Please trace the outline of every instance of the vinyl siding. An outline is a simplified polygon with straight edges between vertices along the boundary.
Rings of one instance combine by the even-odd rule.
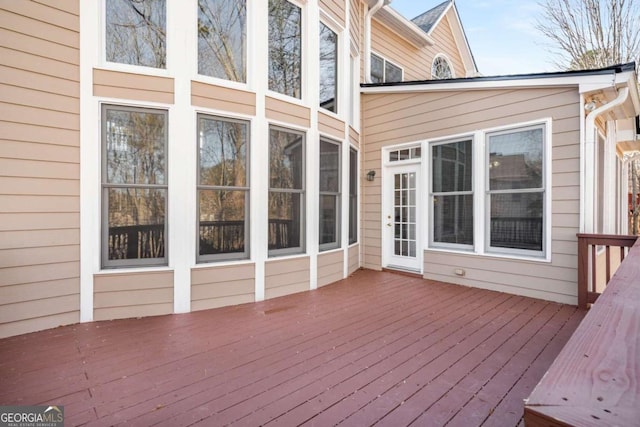
[[[349,11],[350,15],[350,28],[349,28],[352,47],[353,46],[359,53],[361,48],[362,32],[363,22],[362,24],[363,14],[363,6],[360,0],[350,0],[350,7]]]
[[[310,289],[310,261],[309,257],[297,257],[289,259],[275,260],[267,261],[265,267],[265,297],[268,299],[290,294],[306,291]]]
[[[338,250],[327,253],[322,253],[318,255],[318,269],[317,273],[318,281],[318,287],[322,287],[340,280],[343,279],[344,261],[344,253],[342,250]]]
[[[167,314],[173,313],[173,271],[160,271],[156,272],[129,272],[98,274],[94,275],[94,320],[107,320]]]
[[[349,136],[350,142],[354,147],[359,148],[360,146],[360,135],[356,130],[351,127],[349,127]]]
[[[256,97],[255,93],[215,85],[192,81],[191,84],[191,102],[193,106],[206,108],[254,116],[256,113]]]
[[[523,261],[486,256],[470,255],[426,250],[424,256],[424,274],[426,278],[480,287],[575,304],[577,292],[577,233],[579,229],[580,166],[579,155],[579,96],[575,88],[541,88],[537,89],[481,90],[462,92],[365,95],[363,116],[365,133],[363,172],[372,169],[379,174],[381,166],[381,149],[385,146],[402,143],[421,141],[552,117],[552,180],[551,184],[552,206],[552,224],[551,263]],[[363,196],[364,245],[363,252],[365,267],[378,269],[381,265],[381,179],[373,182],[364,181]],[[466,275],[463,279],[453,274],[456,268],[464,268]]]
[[[360,246],[359,244],[351,246],[348,250],[348,274],[350,275],[360,268],[359,254]]]
[[[446,55],[454,71],[456,77],[466,77],[466,73],[463,61],[451,27],[450,19],[452,19],[453,9],[450,9],[448,13],[442,19],[437,27],[435,27],[431,35],[436,43],[429,55],[425,58],[426,62],[427,70],[429,70],[429,79],[433,61],[438,52]]]
[[[303,106],[267,96],[266,99],[266,117],[271,120],[295,125],[308,128],[310,125],[310,109]]]
[[[26,1],[0,1],[0,130],[0,338],[79,322],[79,178],[79,32],[78,1],[67,0],[53,3]]]
[[[191,270],[191,307],[192,311],[209,309],[238,304],[247,303],[255,301],[255,264],[242,264],[240,265],[235,265],[195,268]]]
[[[93,69],[93,96],[162,103],[169,104],[174,104],[174,78],[143,75],[123,72]]]
[[[345,123],[338,119],[322,112],[318,112],[318,127],[321,133],[341,140],[345,139]]]
[[[339,24],[343,27],[345,26],[345,0],[320,0],[320,8]]]

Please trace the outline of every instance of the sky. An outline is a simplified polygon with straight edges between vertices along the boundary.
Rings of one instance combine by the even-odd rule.
[[[457,8],[479,71],[484,75],[522,74],[553,71],[558,69],[553,62],[556,57],[552,53],[548,42],[534,26],[541,15],[541,8],[536,0],[455,0]],[[439,4],[443,0],[392,0],[391,7],[409,19],[413,18]]]

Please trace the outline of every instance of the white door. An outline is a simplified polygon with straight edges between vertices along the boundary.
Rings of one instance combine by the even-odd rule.
[[[414,272],[422,272],[422,254],[420,218],[420,164],[389,167],[385,173],[383,215],[383,263],[386,268],[406,270]]]

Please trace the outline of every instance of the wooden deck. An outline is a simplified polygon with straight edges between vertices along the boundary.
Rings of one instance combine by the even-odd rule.
[[[570,306],[436,282],[386,272],[358,271],[350,278],[318,290],[257,303],[181,315],[81,324],[0,340],[0,405],[65,405],[66,425],[160,425],[164,426],[281,425],[351,426],[380,425],[516,426],[521,423],[524,402],[586,313]]]

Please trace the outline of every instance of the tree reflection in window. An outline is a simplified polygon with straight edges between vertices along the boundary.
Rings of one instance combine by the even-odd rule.
[[[198,73],[204,75],[239,82],[246,82],[246,0],[198,0]]]
[[[302,78],[301,74],[302,64],[302,16],[300,8],[285,0],[269,0],[269,89],[282,94],[301,99]]]
[[[320,27],[320,107],[333,112],[337,112],[337,65],[338,39],[337,34],[321,22]]]
[[[157,68],[166,69],[166,0],[106,0],[106,22],[105,40],[106,60],[112,62]]]

